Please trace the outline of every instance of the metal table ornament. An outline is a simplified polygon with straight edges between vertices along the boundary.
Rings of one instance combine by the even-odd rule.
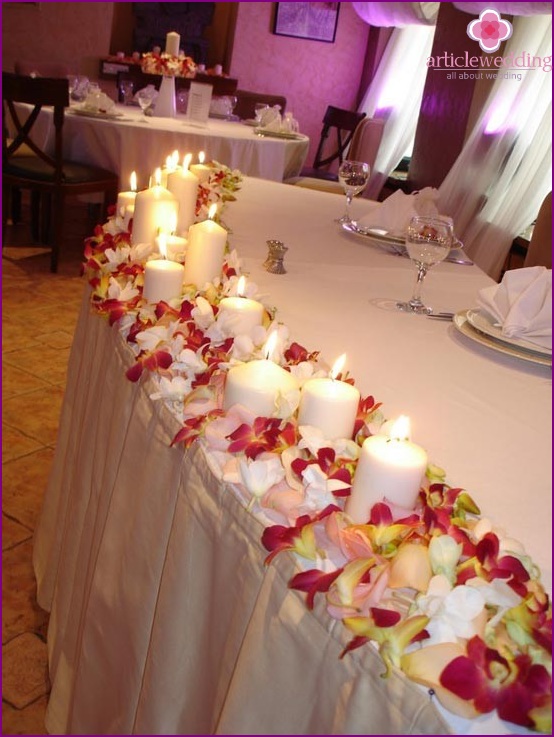
[[[268,246],[268,255],[266,260],[263,265],[269,273],[282,274],[287,273],[283,263],[285,253],[289,249],[284,244],[284,243],[278,240],[267,240],[266,242]]]

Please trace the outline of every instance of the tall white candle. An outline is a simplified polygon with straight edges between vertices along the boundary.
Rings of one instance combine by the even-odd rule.
[[[163,236],[159,236],[158,240],[158,244],[164,258],[159,260],[152,260],[145,263],[143,298],[152,303],[156,303],[160,301],[168,301],[172,299],[180,297],[182,293],[184,269],[182,265],[173,261],[165,259],[164,240]]]
[[[298,383],[295,377],[280,366],[267,358],[253,361],[232,367],[227,374],[225,387],[224,404],[225,411],[235,404],[240,404],[253,412],[256,416],[271,417],[276,412],[277,406],[276,402],[279,396],[298,389]]]
[[[167,188],[177,199],[179,206],[176,229],[177,235],[185,235],[195,219],[199,180],[189,169],[191,154],[187,154],[184,159],[183,166],[169,173],[167,179]]]
[[[376,503],[385,500],[406,509],[413,509],[415,505],[427,465],[427,455],[424,449],[408,440],[409,428],[403,430],[397,423],[406,422],[407,418],[401,417],[391,429],[389,438],[385,435],[375,435],[366,439],[362,447],[353,483],[351,494],[346,503],[345,510],[355,523],[362,524],[369,520],[371,507]]]
[[[179,52],[180,40],[180,34],[173,31],[166,34],[166,40],[165,53],[174,56],[178,56]]]
[[[132,171],[130,178],[130,191],[126,191],[118,193],[116,208],[116,215],[121,218],[125,218],[125,210],[127,206],[133,206],[137,195],[137,179],[136,172]]]
[[[146,243],[153,244],[158,233],[169,230],[167,222],[174,222],[178,211],[178,203],[173,194],[159,184],[161,177],[161,170],[157,168],[155,176],[156,185],[137,193],[133,221],[133,230],[131,236],[131,244]]]
[[[262,324],[264,311],[263,305],[259,302],[242,296],[245,288],[245,277],[241,275],[237,289],[237,296],[233,297],[226,297],[220,301],[219,307],[218,320],[220,315],[225,315],[233,335],[235,336],[249,334],[253,328]]]
[[[198,157],[199,163],[190,166],[190,170],[198,179],[201,184],[208,179],[210,175],[211,171],[210,167],[204,164],[205,157],[205,153],[203,151],[199,151]]]
[[[212,205],[209,219],[190,226],[189,230],[185,264],[185,284],[195,284],[200,290],[208,282],[220,275],[222,268],[224,251],[227,239],[227,231],[211,219],[215,214],[216,206]]]
[[[125,207],[124,214],[122,220],[122,226],[124,230],[129,231],[130,227],[130,222],[134,216],[134,205],[129,205]]]
[[[168,179],[170,174],[178,170],[179,166],[179,153],[176,149],[171,155],[166,157],[166,161],[161,171],[161,186],[165,187],[169,189],[168,184]]]
[[[359,391],[353,386],[335,378],[341,371],[345,358],[344,353],[334,365],[329,378],[314,378],[307,381],[303,386],[299,409],[298,425],[309,425],[320,429],[326,439],[352,438],[360,397]]]

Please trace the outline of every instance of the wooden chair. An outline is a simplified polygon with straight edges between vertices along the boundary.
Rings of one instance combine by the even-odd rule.
[[[52,77],[65,77],[69,75],[69,68],[65,64],[53,62],[46,62],[42,60],[37,61],[27,60],[19,60],[14,63],[14,69],[16,74],[29,76]]]
[[[242,120],[250,120],[255,118],[255,107],[257,103],[263,103],[267,104],[271,107],[278,104],[281,108],[281,114],[285,111],[287,102],[286,98],[282,96],[268,94],[239,89],[234,93],[237,98],[237,103],[234,109],[234,114]]]
[[[351,143],[346,156],[349,159],[368,163],[371,169],[373,168],[377,155],[383,134],[385,120],[381,119],[364,117],[359,123],[354,132]],[[327,192],[344,195],[343,186],[337,181],[301,175],[287,180],[286,183]]]
[[[52,227],[50,232],[51,248],[51,272],[57,272],[59,250],[62,245],[66,196],[101,192],[104,196],[103,202],[105,214],[109,205],[115,203],[118,191],[118,175],[110,171],[72,161],[63,160],[63,129],[65,108],[69,105],[69,88],[68,79],[18,76],[12,73],[2,72],[3,123],[3,140],[2,144],[3,164],[3,236],[5,231],[10,193],[11,188],[29,189],[32,193],[39,193],[48,204]],[[47,105],[53,107],[54,139],[53,154],[47,151],[33,139],[33,129],[42,108]],[[28,116],[22,115],[15,103],[27,103],[33,107]],[[23,156],[17,154],[23,145],[28,146],[33,155]],[[7,139],[9,130],[11,135],[11,141]]]
[[[318,146],[312,167],[303,169],[301,173],[302,177],[310,177],[334,181],[338,181],[338,175],[328,169],[336,162],[337,166],[342,162],[353,137],[354,132],[360,122],[367,114],[343,109],[332,106],[328,106],[322,121],[323,125]],[[334,143],[329,151],[329,137],[332,133]]]
[[[539,211],[528,248],[524,263],[524,267],[537,266],[537,265],[544,266],[551,270],[552,266],[552,192],[550,192],[544,200]]]

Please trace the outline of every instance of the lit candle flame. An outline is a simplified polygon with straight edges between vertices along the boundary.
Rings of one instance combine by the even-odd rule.
[[[205,159],[205,155],[204,151],[200,151],[198,155],[198,159],[200,164],[203,164]]]
[[[237,290],[237,296],[240,297],[244,297],[245,293],[246,282],[246,278],[243,274],[238,281]]]
[[[217,211],[217,205],[218,204],[214,203],[210,206],[208,213],[208,218],[209,220],[213,220]]]
[[[264,348],[263,352],[264,356],[267,360],[271,360],[271,357],[276,347],[278,336],[275,330],[269,337],[266,342]]]
[[[161,185],[162,173],[161,168],[158,167],[155,171],[154,174],[154,182],[156,186],[160,186]]]
[[[167,259],[167,235],[164,233],[160,233],[158,237],[158,248],[160,253],[164,259]]]
[[[134,170],[131,174],[130,179],[130,185],[131,191],[136,192],[137,190],[137,176],[135,171]]]
[[[173,156],[171,155],[170,155],[166,157],[165,165],[166,169],[171,170],[174,168],[173,160]]]
[[[186,172],[188,170],[192,159],[192,155],[191,153],[187,153],[184,157],[183,162],[183,168]]]
[[[172,155],[172,165],[175,170],[178,166],[179,158],[179,154],[178,150],[174,150],[173,154]]]
[[[401,415],[392,425],[390,429],[390,438],[397,440],[410,440],[410,421],[407,416]]]
[[[346,360],[346,354],[342,354],[335,362],[330,372],[330,378],[334,380],[341,372],[345,364]]]

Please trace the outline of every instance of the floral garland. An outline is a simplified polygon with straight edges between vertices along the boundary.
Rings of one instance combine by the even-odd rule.
[[[142,55],[141,65],[143,73],[152,74],[157,74],[167,76],[186,77],[191,78],[195,76],[196,69],[196,65],[192,58],[185,56],[176,56],[164,53],[147,52]]]
[[[342,508],[349,493],[364,438],[379,432],[385,418],[373,396],[361,398],[353,438],[327,441],[317,429],[298,425],[296,411],[298,396],[282,397],[274,417],[256,417],[242,406],[222,410],[226,371],[238,363],[260,357],[269,332],[278,333],[277,360],[301,382],[328,372],[319,355],[290,340],[287,328],[275,319],[275,311],[267,306],[264,324],[248,335],[234,336],[218,306],[224,296],[236,294],[240,268],[236,252],[228,252],[221,276],[200,296],[191,284],[177,301],[148,305],[142,298],[144,263],[150,249],[130,244],[130,234],[105,225],[86,241],[84,269],[92,289],[92,307],[117,327],[136,357],[127,373],[128,380],[138,381],[145,370],[151,373],[159,386],[150,399],[163,401],[182,425],[172,444],[187,447],[200,440],[209,451],[210,465],[221,481],[231,484],[248,507],[263,521],[267,565],[282,551],[296,552],[302,570],[289,581],[289,587],[305,593],[307,606],[312,609],[316,595],[325,597],[328,615],[341,621],[352,637],[341,657],[371,641],[378,647],[388,675],[396,667],[409,677],[433,690],[445,708],[468,719],[495,710],[502,719],[546,733],[551,730],[551,605],[540,580],[540,573],[520,544],[492,526],[465,490],[448,486],[442,469],[430,465],[415,510],[410,514],[385,502],[374,505],[367,524],[353,524]],[[229,202],[240,185],[240,174],[215,163],[208,194],[199,196],[196,213],[202,218],[206,198]],[[256,297],[256,286],[250,283],[248,296]]]

